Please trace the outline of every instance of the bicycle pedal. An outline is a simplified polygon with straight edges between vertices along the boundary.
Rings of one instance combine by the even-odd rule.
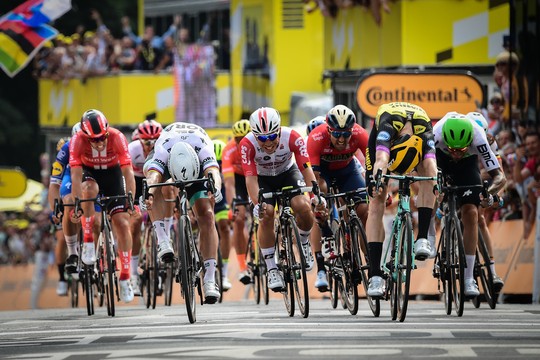
[[[329,291],[328,287],[324,286],[317,288],[320,293],[328,292]]]

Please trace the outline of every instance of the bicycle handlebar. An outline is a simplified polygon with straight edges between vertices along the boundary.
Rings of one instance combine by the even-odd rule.
[[[269,199],[277,197],[284,195],[292,195],[301,194],[305,192],[312,192],[314,187],[310,186],[304,186],[306,187],[295,188],[289,189],[285,188],[280,191],[261,193],[259,194],[259,198]]]
[[[76,196],[74,204],[63,204],[63,206],[74,206],[75,208],[74,212],[78,215],[79,211],[82,215],[83,212],[81,208],[81,203],[86,202],[93,202],[99,205],[102,209],[107,207],[108,203],[114,200],[121,199],[128,199],[128,205],[131,211],[135,210],[134,209],[133,200],[133,196],[131,192],[127,194],[122,195],[106,196],[99,196],[94,198],[80,199]]]
[[[179,180],[171,182],[165,182],[148,185],[146,179],[143,179],[142,190],[143,199],[147,200],[151,194],[147,191],[151,188],[167,186],[173,186],[178,188],[183,191],[188,185],[196,183],[200,183],[205,182],[207,190],[215,194],[215,182],[211,173],[209,173],[209,176],[198,179],[185,181]]]

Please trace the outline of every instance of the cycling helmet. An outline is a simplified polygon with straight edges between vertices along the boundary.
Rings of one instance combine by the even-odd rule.
[[[145,121],[139,124],[137,129],[138,133],[139,139],[148,140],[156,139],[160,136],[162,129],[163,129],[161,124],[154,120],[145,120]]]
[[[183,142],[179,142],[174,144],[170,151],[168,163],[168,169],[171,176],[174,181],[188,181],[198,179],[200,171],[200,164],[198,156],[192,146]]]
[[[109,123],[103,113],[98,110],[90,109],[85,112],[82,116],[81,121],[81,129],[86,136],[90,138],[98,138],[104,136],[107,132],[109,127]]]
[[[481,113],[477,112],[469,112],[466,116],[468,119],[478,124],[487,133],[489,126],[487,121],[485,118]]]
[[[356,118],[353,112],[347,107],[343,105],[336,105],[328,112],[326,117],[326,121],[328,125],[331,129],[344,130],[348,130],[352,128],[356,122]]]
[[[250,124],[249,120],[242,119],[234,123],[232,128],[233,136],[236,137],[242,137],[248,134],[251,130]]]
[[[422,152],[423,142],[421,138],[415,135],[406,134],[399,137],[393,144],[390,150],[390,160],[388,166],[389,171],[399,174],[406,174],[411,172],[418,164],[422,158]]]
[[[82,123],[78,122],[74,124],[72,128],[71,135],[72,136],[74,136],[80,129],[81,131],[81,124]]]
[[[131,136],[132,140],[133,141],[138,140],[140,139],[139,135],[138,128],[135,128],[133,131]]]
[[[261,107],[251,114],[249,121],[250,121],[251,130],[254,135],[265,135],[269,134],[278,133],[280,129],[281,120],[279,112],[275,109],[268,107]]]
[[[444,141],[446,145],[450,148],[461,149],[467,147],[472,143],[473,137],[473,126],[472,122],[463,115],[456,115],[448,118],[443,125],[442,132]]]
[[[318,116],[314,118],[308,123],[308,124],[306,128],[306,133],[308,136],[310,132],[318,126],[326,122],[324,121],[326,120],[324,116]]]
[[[214,140],[213,141],[214,147],[214,151],[216,156],[216,160],[219,161],[223,160],[222,159],[222,155],[224,147],[225,149],[226,144],[222,140],[216,139]]]

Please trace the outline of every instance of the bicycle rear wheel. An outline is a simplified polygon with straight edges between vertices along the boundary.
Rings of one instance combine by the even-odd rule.
[[[256,253],[257,249],[254,248],[253,237],[248,239],[246,255],[247,257],[247,265],[250,270],[251,277],[250,282],[253,289],[255,303],[259,305],[261,298],[261,278],[259,272]]]
[[[287,227],[288,237],[291,241],[289,243],[289,257],[292,268],[292,279],[295,295],[299,309],[304,318],[309,317],[309,293],[306,269],[306,260],[302,248],[302,244],[296,222],[293,218],[289,218]]]
[[[374,299],[367,295],[369,280],[368,274],[369,266],[367,251],[368,247],[367,238],[363,225],[358,218],[353,218],[351,221],[351,243],[353,251],[353,261],[355,283],[361,282],[370,308],[374,316],[377,317],[380,315],[380,299]],[[361,249],[365,249],[366,253],[364,257],[365,263],[362,260],[362,256]]]
[[[449,267],[449,278],[450,284],[448,284],[451,288],[452,299],[455,307],[456,313],[459,317],[463,315],[465,295],[464,294],[464,280],[465,258],[464,248],[460,222],[457,217],[451,217],[449,225],[449,233],[447,251],[447,263]]]
[[[406,316],[408,305],[410,285],[412,265],[413,260],[412,257],[412,238],[413,234],[412,229],[412,221],[410,213],[405,213],[402,222],[402,227],[400,233],[400,239],[397,258],[398,260],[397,264],[398,268],[397,275],[397,281],[394,283],[396,295],[397,315],[399,321],[403,322]]]
[[[108,227],[105,227],[104,232],[104,237],[105,235],[103,246],[105,247],[104,252],[105,256],[102,269],[103,271],[102,276],[104,276],[104,290],[106,299],[108,315],[114,317],[115,315],[115,302],[114,298],[115,292],[115,270],[113,263],[113,259],[114,255],[113,250],[113,240],[111,236],[111,233]]]
[[[442,284],[443,288],[443,295],[445,306],[446,315],[450,315],[452,311],[453,299],[451,282],[450,267],[448,262],[447,249],[449,245],[447,244],[448,233],[446,229],[442,229],[440,237],[439,244],[440,251],[436,258],[438,261],[440,275],[440,280]]]
[[[269,291],[268,284],[267,267],[261,252],[257,246],[258,257],[257,258],[257,271],[259,275],[259,279],[261,286],[261,297],[265,305],[269,305]]]
[[[478,236],[478,240],[474,273],[475,280],[477,281],[477,284],[481,283],[483,290],[483,296],[491,309],[496,309],[496,304],[497,296],[494,290],[493,283],[493,278],[490,263],[491,261],[487,247],[481,232],[479,230]],[[478,308],[480,304],[480,296],[474,298],[473,303]]]
[[[278,229],[276,245],[281,243],[287,249],[280,249],[278,245],[277,255],[279,259],[275,262],[278,264],[278,269],[282,272],[285,285],[282,290],[282,294],[286,309],[290,317],[294,316],[295,310],[295,302],[294,291],[292,283],[291,275],[291,264],[289,263],[288,250],[288,243],[290,239],[282,239],[282,235]]]
[[[161,273],[164,277],[162,287],[163,285],[163,289],[165,304],[165,306],[171,306],[172,302],[172,296],[174,283],[176,278],[175,274],[176,262],[166,263],[160,265],[165,269],[161,268],[162,273]],[[173,249],[175,254],[178,254],[177,233],[175,230],[171,231]]]
[[[78,295],[79,297],[78,290],[79,292],[78,280],[74,279],[71,275],[69,279],[70,297],[70,303],[72,308],[77,308],[78,306]]]
[[[195,265],[193,259],[193,252],[196,251],[192,248],[194,244],[191,231],[190,221],[187,215],[181,215],[178,224],[178,238],[177,236],[180,261],[180,275],[182,292],[185,302],[187,314],[190,323],[194,323],[196,319],[195,281],[196,273]]]

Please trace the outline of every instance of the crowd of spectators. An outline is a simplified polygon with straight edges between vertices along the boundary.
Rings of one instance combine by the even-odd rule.
[[[69,36],[60,34],[52,40],[46,43],[34,59],[34,77],[39,78],[49,78],[55,80],[60,80],[78,78],[84,82],[88,77],[117,73],[123,71],[152,71],[156,73],[163,71],[171,71],[174,61],[174,53],[175,47],[181,59],[184,48],[190,43],[189,30],[182,25],[182,17],[178,15],[174,17],[172,23],[166,32],[161,35],[156,34],[153,26],[149,25],[145,27],[142,36],[136,35],[132,29],[129,17],[123,17],[121,21],[123,36],[119,38],[115,38],[103,22],[99,13],[95,10],[90,14],[96,25],[96,31],[85,30],[81,25],[75,33]],[[210,42],[207,29],[209,25],[205,25],[196,43]]]

